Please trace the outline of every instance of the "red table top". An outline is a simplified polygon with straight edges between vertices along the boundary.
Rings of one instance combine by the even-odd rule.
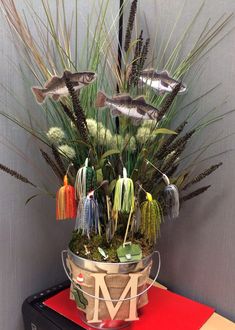
[[[151,330],[149,329],[166,330],[199,330],[202,326],[214,312],[213,308],[204,305],[166,290],[155,287],[151,287],[149,291],[149,303],[141,309],[140,319],[131,323],[131,326],[124,329],[137,330],[144,329]],[[95,329],[84,324],[79,318],[75,302],[69,299],[69,289],[65,289],[47,300],[43,303],[48,307],[86,329],[91,330]]]

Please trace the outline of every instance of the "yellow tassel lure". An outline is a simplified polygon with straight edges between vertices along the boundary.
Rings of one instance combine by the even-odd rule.
[[[157,238],[160,234],[160,227],[163,217],[163,215],[161,207],[157,200],[153,199],[151,194],[147,192],[146,193],[146,201],[144,201],[141,205],[141,233],[145,236],[146,240],[152,243],[155,243]]]

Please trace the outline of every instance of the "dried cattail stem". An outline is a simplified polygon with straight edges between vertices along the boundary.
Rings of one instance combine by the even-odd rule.
[[[179,164],[172,164],[174,165],[167,170],[169,171],[166,171],[166,175],[169,177],[172,177],[177,170],[179,166]]]
[[[174,151],[175,150],[179,147],[186,142],[190,141],[189,140],[195,132],[197,130],[193,129],[180,138],[179,138],[174,142],[167,147],[165,151],[160,156],[159,154],[158,159],[162,159],[167,155]]]
[[[174,100],[180,90],[182,84],[180,83],[176,85],[173,90],[165,99],[165,101],[161,109],[158,113],[158,120],[160,121],[163,117],[167,111],[168,111]]]
[[[51,168],[55,174],[59,179],[63,180],[64,175],[63,174],[60,169],[59,169],[55,163],[46,152],[41,149],[40,150],[40,151],[43,157],[47,163]]]
[[[205,186],[194,191],[187,195],[180,198],[180,201],[181,203],[193,198],[203,193],[208,190],[211,186],[212,185],[207,185],[209,186]]]
[[[25,177],[19,173],[13,170],[2,164],[0,164],[0,170],[4,171],[5,172],[19,180],[25,183],[32,185],[34,187],[36,187],[36,185],[34,184],[29,180]]]
[[[164,173],[168,171],[174,164],[177,159],[182,153],[184,150],[187,143],[187,141],[185,141],[179,145],[175,150],[174,152],[164,164],[164,165],[161,169],[162,172]]]
[[[162,154],[166,152],[168,147],[177,137],[183,130],[187,123],[187,121],[185,121],[179,125],[176,129],[175,132],[178,134],[173,134],[171,135],[162,143],[155,156],[157,158]]]
[[[70,80],[68,75],[65,72],[65,80],[66,86],[72,99],[73,106],[76,118],[76,126],[78,127],[79,131],[80,134],[84,142],[89,143],[88,130],[85,115],[82,108],[76,92]]]
[[[142,45],[143,45],[143,30],[141,30],[140,34],[137,40],[135,48],[134,57],[132,62],[132,66],[131,71],[129,78],[129,84],[133,84],[136,85],[138,81],[139,72],[138,65],[139,61],[140,61]]]
[[[64,111],[68,117],[73,123],[76,127],[77,123],[76,116],[74,114],[64,103],[60,102],[61,106],[62,106]]]
[[[138,67],[138,73],[139,73],[143,70],[145,62],[146,61],[149,50],[150,40],[150,38],[147,38],[144,45],[141,53],[139,62]]]
[[[62,174],[65,175],[66,171],[66,170],[60,156],[60,154],[57,149],[53,144],[52,147],[52,152],[56,162]]]
[[[124,48],[125,52],[127,52],[129,48],[131,40],[131,37],[133,29],[135,17],[136,16],[137,6],[138,0],[133,0],[131,6],[128,20],[125,37]]]
[[[202,172],[202,173],[195,177],[189,182],[184,186],[182,190],[184,191],[185,190],[192,186],[192,185],[197,183],[204,179],[204,178],[208,176],[220,167],[223,163],[221,161],[220,163],[213,165],[209,168]]]

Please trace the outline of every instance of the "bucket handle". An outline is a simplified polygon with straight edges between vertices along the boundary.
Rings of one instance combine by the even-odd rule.
[[[155,276],[150,285],[144,290],[136,295],[135,296],[121,299],[106,299],[101,297],[97,297],[82,290],[80,286],[75,282],[74,281],[70,275],[67,269],[64,257],[65,252],[66,254],[68,253],[67,250],[63,250],[61,253],[62,264],[65,272],[68,278],[75,287],[84,294],[92,298],[97,299],[103,301],[108,301],[115,302],[122,301],[126,301],[134,299],[142,295],[148,291],[154,284],[158,277],[160,271],[161,263],[161,259],[159,251],[155,251],[152,253],[156,253],[158,256],[158,260],[159,260],[158,264],[158,268]]]

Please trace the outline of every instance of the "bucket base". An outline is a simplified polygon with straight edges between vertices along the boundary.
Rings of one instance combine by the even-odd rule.
[[[81,320],[87,325],[92,328],[99,329],[108,330],[113,329],[111,330],[116,330],[125,328],[129,326],[131,322],[129,322],[121,320],[105,320],[101,322],[97,323],[88,323],[86,319],[86,316],[84,312],[78,310],[78,313]]]

